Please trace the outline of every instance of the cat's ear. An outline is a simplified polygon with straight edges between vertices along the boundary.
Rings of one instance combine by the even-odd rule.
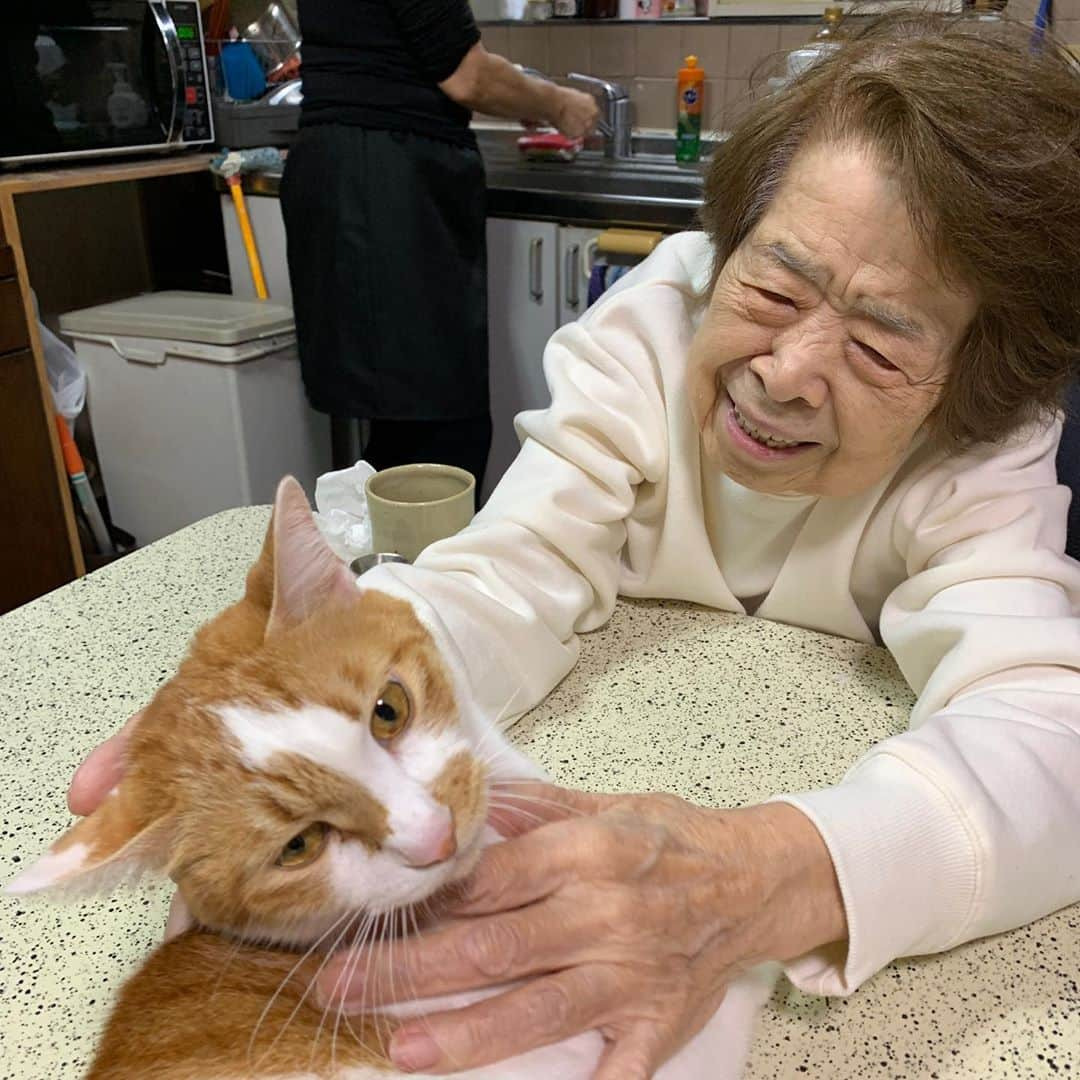
[[[13,896],[54,890],[84,893],[107,891],[122,880],[136,877],[146,870],[163,867],[167,861],[170,831],[167,820],[159,819],[149,823],[142,823],[133,812],[132,801],[123,784],[109,795],[98,809],[65,832],[39,859],[6,885],[4,891]]]
[[[355,577],[324,540],[316,524],[303,489],[293,477],[287,477],[278,485],[270,528],[261,561],[269,549],[273,572],[272,604],[266,632],[268,636],[302,621],[322,605],[336,599],[351,599],[357,596]]]

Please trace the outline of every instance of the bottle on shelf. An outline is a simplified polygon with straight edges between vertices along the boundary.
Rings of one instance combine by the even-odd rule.
[[[825,7],[822,19],[811,41],[807,45],[788,53],[785,76],[780,82],[780,86],[795,78],[817,61],[839,46],[839,28],[845,12],[840,5]]]
[[[701,120],[703,104],[705,73],[698,65],[697,56],[691,55],[685,58],[684,65],[678,72],[677,89],[677,120],[675,154],[677,161],[687,163],[699,161],[700,155]]]

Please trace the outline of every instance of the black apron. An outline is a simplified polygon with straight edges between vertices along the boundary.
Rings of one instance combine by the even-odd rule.
[[[281,193],[301,365],[306,393],[314,409],[336,416],[394,420],[454,420],[485,416],[488,411],[488,373],[486,287],[486,187],[482,157],[476,149],[408,132],[378,130],[341,124],[322,124],[302,128],[287,158]]]

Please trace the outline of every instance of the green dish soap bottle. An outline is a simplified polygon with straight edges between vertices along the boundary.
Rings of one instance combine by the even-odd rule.
[[[683,67],[678,71],[677,92],[677,121],[675,154],[677,162],[686,163],[696,162],[700,159],[701,147],[701,125],[704,91],[705,74],[698,66],[697,56],[691,55],[685,58]]]

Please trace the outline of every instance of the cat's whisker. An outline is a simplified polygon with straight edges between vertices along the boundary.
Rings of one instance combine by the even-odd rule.
[[[549,813],[544,813],[545,820],[551,823],[565,818],[589,816],[580,809],[567,807],[556,801],[527,795],[508,792],[493,792],[489,797],[489,805],[500,805],[506,808],[526,808],[531,807],[540,811],[555,811],[556,815]]]
[[[491,807],[505,814],[515,814],[538,825],[548,824],[548,819],[544,818],[537,813],[517,807],[501,806],[492,802]]]
[[[503,730],[499,725],[510,709],[518,694],[516,688],[487,727],[473,751],[475,757],[481,760],[481,753],[487,740],[503,735]]]
[[[343,972],[340,972],[329,997],[321,1011],[320,1020],[311,1044],[311,1049],[309,1055],[309,1068],[313,1061],[322,1032],[332,1007],[331,1002],[341,984]],[[361,911],[353,911],[342,933],[337,937],[329,950],[322,969],[337,952],[338,947],[354,928],[356,921],[361,915]],[[331,1056],[333,1060],[334,1047],[332,1043]]]
[[[308,958],[319,946],[347,917],[349,913],[347,912],[341,915],[301,956],[282,980],[262,1011],[252,1032],[249,1042],[247,1056],[249,1063],[252,1058],[255,1044],[260,1028],[273,1005],[295,973]],[[284,1026],[286,1027],[306,997],[312,983],[308,987],[303,996]],[[280,1031],[265,1053],[269,1053],[280,1037]]]
[[[229,968],[245,944],[246,932],[237,937],[222,966],[214,983],[210,996],[210,1001],[217,995],[222,981]],[[249,917],[244,930],[249,932],[253,920]]]
[[[414,940],[420,936],[420,932],[412,905],[402,909],[402,933],[403,939],[410,938]],[[414,978],[409,972],[408,979],[408,990],[411,995],[410,1000],[415,1001],[419,1000],[421,996],[418,992]]]
[[[324,956],[300,1000],[276,1037],[275,1042],[279,1039],[293,1019],[317,980],[360,915],[360,911],[346,912],[348,920],[345,926],[336,938]],[[323,1008],[320,1022],[313,1040],[309,1057],[309,1066],[314,1057],[326,1018],[330,1007],[328,1002]],[[335,992],[340,981],[340,974],[339,979],[334,988]]]
[[[370,916],[365,922],[360,933],[352,945],[352,953],[344,968],[343,972],[346,987],[350,984],[359,964],[363,949],[369,936],[372,932],[378,917]],[[355,1042],[362,1045],[362,1039],[357,1035],[345,1013],[345,999],[343,994],[338,1003],[338,1014],[333,1035],[335,1048],[340,1025],[343,1019],[347,1028],[352,1035]],[[362,1006],[361,1015],[364,1015]]]
[[[505,790],[505,787],[517,783],[532,783],[532,781],[500,781],[492,785],[491,792],[491,797],[500,797],[552,808],[559,811],[567,816],[589,816],[586,811],[576,807],[569,806],[561,802],[527,792],[517,792]]]
[[[381,1024],[384,1019],[377,1011],[367,1014],[367,1001],[369,982],[368,973],[366,973],[362,985],[360,1015],[369,1015],[379,1040],[384,1038]],[[370,939],[362,944],[363,949],[375,949],[381,942],[384,931],[385,913],[380,912],[376,916],[370,930]],[[355,962],[350,977],[350,979],[358,966],[361,953],[359,947],[354,955]]]
[[[343,1009],[343,998],[337,1002],[335,1021],[331,1036],[331,1076],[337,1076],[336,1059],[337,1038]],[[323,1014],[313,1043],[312,1054],[319,1040],[330,1006],[329,1002],[323,1009]],[[347,963],[339,973],[331,995],[331,1001],[335,998],[345,976],[347,968]],[[347,929],[351,930],[363,913],[359,910],[354,913]]]
[[[346,966],[346,985],[351,982],[359,963],[361,952],[374,925],[375,918],[369,915],[362,927],[352,946],[352,954]],[[358,1045],[364,1045],[362,1038],[357,1034],[344,1010],[344,997],[339,1003],[339,1023],[343,1018],[346,1027]],[[362,998],[361,1019],[363,1024],[363,1000]],[[337,1032],[335,1027],[335,1039]]]
[[[495,752],[482,757],[477,751],[479,747],[474,751],[474,755],[482,766],[489,769],[493,765],[503,756],[511,753],[513,747],[509,744],[496,748]]]

